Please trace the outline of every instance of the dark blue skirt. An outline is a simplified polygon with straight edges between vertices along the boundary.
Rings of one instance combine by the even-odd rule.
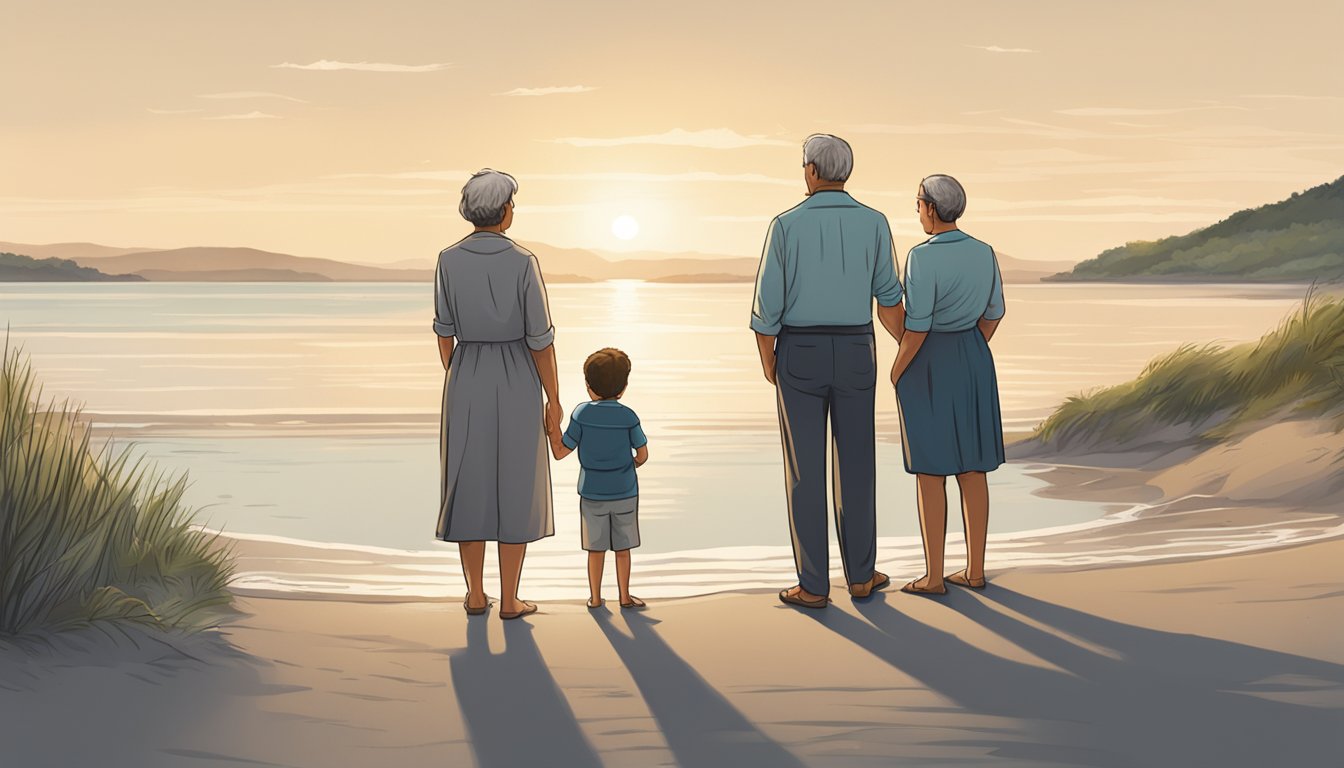
[[[1004,444],[996,372],[988,344],[977,327],[959,332],[930,332],[898,384],[897,397],[901,428],[905,468],[908,473],[947,476],[973,471],[990,472],[1004,463]]]

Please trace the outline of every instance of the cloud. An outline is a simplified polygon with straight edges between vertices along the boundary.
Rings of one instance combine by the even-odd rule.
[[[199,109],[165,109],[147,108],[147,111],[153,114],[162,115],[186,114],[203,112],[205,110]]]
[[[282,68],[315,71],[325,71],[348,70],[371,72],[420,73],[438,71],[450,68],[452,65],[448,63],[436,63],[421,65],[408,65],[373,62],[343,62],[323,59],[309,64],[298,64],[287,62],[271,66],[275,68]]]
[[[1038,53],[1039,51],[1033,49],[1019,48],[1006,48],[998,46],[982,46],[968,45],[968,47],[985,51],[997,54],[1027,54]]]
[[[522,182],[534,181],[581,182],[652,183],[739,183],[794,187],[800,187],[801,181],[797,179],[787,179],[752,173],[727,174],[715,172],[690,171],[677,173],[627,172],[539,173],[513,173]],[[474,172],[465,170],[447,170],[443,171],[412,171],[388,173],[355,173],[331,175],[324,177],[330,179],[363,179],[367,178],[448,182],[461,183]]]
[[[254,110],[248,113],[224,115],[202,118],[206,120],[244,120],[267,119],[282,119],[278,116]]]
[[[550,143],[567,144],[580,147],[604,147],[634,145],[657,145],[693,147],[711,149],[732,149],[759,146],[797,146],[796,142],[784,141],[757,135],[744,135],[727,128],[708,129],[688,131],[678,127],[660,134],[605,138],[568,137],[549,140]]]
[[[573,86],[559,86],[535,88],[516,88],[495,95],[510,96],[541,96],[590,92],[597,89],[591,86],[577,85]]]
[[[1344,100],[1344,97],[1329,95],[1274,94],[1242,94],[1238,98],[1253,99],[1277,100],[1314,101],[1331,101]]]
[[[205,94],[199,94],[195,98],[219,100],[264,99],[277,99],[300,103],[310,103],[305,100],[277,93],[254,91],[241,91],[239,92],[232,92]]]
[[[1117,117],[1167,115],[1191,112],[1214,110],[1252,111],[1247,107],[1224,105],[1194,107],[1157,109],[1149,108],[1108,107],[1096,107],[1056,110],[1056,113],[1072,116],[1099,117]]]

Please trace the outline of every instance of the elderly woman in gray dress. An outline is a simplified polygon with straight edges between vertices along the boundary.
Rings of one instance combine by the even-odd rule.
[[[897,391],[906,472],[917,475],[917,495],[927,574],[903,587],[902,591],[919,594],[945,594],[944,582],[977,589],[985,586],[984,566],[989,506],[986,474],[1005,462],[996,372],[988,344],[1004,314],[1002,279],[993,248],[961,231],[955,224],[966,208],[966,195],[960,183],[950,176],[933,175],[920,182],[916,205],[922,226],[930,238],[910,252],[906,266],[904,331],[891,376]],[[947,511],[946,476],[955,476],[960,490],[967,548],[967,568],[944,578],[943,565]]]
[[[518,587],[527,544],[554,533],[546,434],[561,423],[553,329],[538,259],[503,234],[512,224],[517,182],[507,174],[487,169],[474,174],[463,188],[459,211],[475,227],[469,235],[440,253],[435,284],[435,319],[433,325],[446,375],[441,423],[441,501],[436,537],[458,543],[468,592],[463,604],[468,614],[484,614],[489,604],[482,580],[486,541],[497,541],[501,576],[501,618],[510,619],[536,612],[538,606],[518,598]]]

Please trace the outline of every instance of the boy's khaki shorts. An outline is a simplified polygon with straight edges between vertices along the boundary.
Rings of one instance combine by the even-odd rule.
[[[614,500],[593,500],[581,498],[580,508],[582,521],[582,548],[588,551],[626,550],[640,546],[638,523],[638,496]]]

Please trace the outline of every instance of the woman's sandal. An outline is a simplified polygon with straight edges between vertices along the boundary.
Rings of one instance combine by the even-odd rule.
[[[646,607],[646,603],[638,597],[631,595],[629,603],[624,601],[620,602],[620,607],[623,609],[641,609]]]
[[[988,581],[984,578],[976,580],[972,580],[967,577],[965,568],[963,570],[949,576],[945,576],[945,581],[956,585],[973,589],[984,589]]]
[[[526,601],[520,601],[526,606],[522,611],[512,612],[500,612],[500,618],[503,620],[511,620],[535,613],[539,610],[537,605]]]
[[[592,610],[603,607],[605,601],[599,598],[596,602],[591,598],[586,601],[586,605],[588,609]]]
[[[468,615],[482,615],[486,613],[489,608],[492,604],[487,595],[487,600],[485,606],[479,607],[473,607],[469,605],[467,597],[463,599],[463,605],[465,610]]]
[[[925,587],[919,587],[915,584],[917,580],[908,583],[902,587],[900,591],[908,594],[927,595],[945,595],[947,591],[945,587],[940,585],[938,589],[932,589]]]

